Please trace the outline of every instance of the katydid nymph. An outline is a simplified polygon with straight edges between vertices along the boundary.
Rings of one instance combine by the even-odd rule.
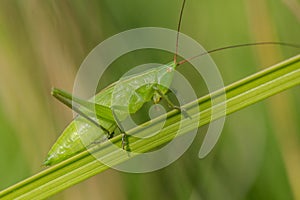
[[[126,151],[126,134],[118,121],[113,110],[118,111],[118,108],[112,109],[111,104],[115,88],[117,81],[105,88],[95,95],[95,104],[91,102],[85,101],[75,97],[59,89],[54,89],[51,94],[79,114],[67,127],[50,150],[46,159],[43,165],[50,166],[56,164],[69,158],[86,149],[81,140],[82,135],[86,138],[91,145],[110,138],[119,133],[123,134],[122,148]],[[140,110],[144,103],[151,101],[158,104],[161,99],[165,99],[168,104],[171,108],[176,109],[184,115],[184,117],[189,118],[189,114],[182,108],[177,106],[169,100],[167,94],[169,90],[168,86],[171,85],[176,68],[184,63],[203,55],[222,50],[231,48],[255,45],[281,45],[299,48],[299,46],[287,43],[279,42],[264,42],[236,45],[215,49],[195,56],[185,60],[177,61],[177,55],[179,34],[185,2],[185,0],[183,0],[177,30],[176,50],[173,61],[167,64],[154,68],[145,71],[140,73],[125,77],[118,84],[123,87],[118,98],[128,98],[133,95],[130,99],[128,107],[129,112],[123,112],[120,108],[119,112],[124,115],[121,119],[126,118],[128,114],[133,114]],[[96,118],[88,114],[95,108],[96,112]],[[133,93],[128,94],[129,89]]]

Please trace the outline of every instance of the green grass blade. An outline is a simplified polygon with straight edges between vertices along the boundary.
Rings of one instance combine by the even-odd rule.
[[[109,168],[97,160],[86,151],[85,151],[59,164],[49,168],[0,192],[0,199],[41,199],[46,198],[88,178]],[[289,88],[300,84],[300,55],[294,57],[232,84],[225,88],[227,98],[226,103],[227,104],[226,115],[230,114]],[[155,148],[173,139],[176,133],[174,133],[181,118],[180,114],[175,110],[168,113],[168,117],[166,121],[166,125],[159,134],[147,139],[139,140],[133,137],[128,137],[131,150],[135,152],[145,152]],[[220,97],[220,91],[217,91],[212,94],[203,97],[187,105],[188,111],[190,111],[199,105],[201,118],[200,126],[207,124],[212,120],[216,119],[224,115],[223,111],[211,118],[211,111],[210,98],[216,99]],[[94,153],[103,158],[111,164],[117,164],[131,158],[119,151],[115,151],[110,143],[105,143],[100,146],[92,149]],[[148,128],[136,128],[129,131],[128,135],[141,134],[150,134],[157,123],[152,123]],[[193,119],[183,119],[183,134],[196,127],[190,126],[194,124]],[[121,137],[117,136],[110,140],[117,145],[121,145]],[[225,102],[220,102],[215,107],[221,106]],[[164,118],[160,117],[154,120],[161,120]]]

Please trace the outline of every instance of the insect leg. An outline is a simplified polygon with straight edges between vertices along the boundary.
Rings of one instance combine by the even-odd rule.
[[[126,150],[130,151],[129,144],[128,140],[127,135],[122,125],[115,112],[112,106],[112,113],[117,124],[120,131],[122,135],[122,149],[125,150]],[[126,146],[126,149],[125,148]]]
[[[86,119],[101,129],[106,133],[109,135],[110,135],[109,131],[93,119],[86,114],[84,112],[80,105],[74,104],[74,101],[72,105],[72,100],[71,100],[60,95],[54,91],[53,90],[52,94],[54,97],[67,106],[73,110],[78,114]]]
[[[52,91],[52,95],[60,101],[64,101],[63,103],[68,100],[69,102],[73,102],[73,104],[75,104],[80,105],[80,109],[85,110],[85,112],[88,116],[89,113],[94,114],[95,111],[97,113],[95,113],[98,117],[112,121],[114,120],[110,108],[102,105],[84,100],[80,99],[69,93],[59,89],[55,88],[53,88]],[[69,108],[70,106],[66,104]]]
[[[161,98],[165,99],[169,107],[173,109],[179,110],[184,116],[184,117],[192,119],[191,118],[191,117],[187,112],[185,109],[175,105],[168,97],[167,95],[166,95],[162,92],[155,86],[153,87],[156,92],[158,92],[158,93],[161,97]]]

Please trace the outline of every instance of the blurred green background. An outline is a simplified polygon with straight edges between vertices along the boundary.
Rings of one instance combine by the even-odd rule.
[[[35,0],[21,1],[0,0],[0,164],[0,190],[42,170],[41,165],[48,151],[65,126],[72,120],[72,112],[51,97],[50,90],[54,86],[71,92],[77,69],[89,52],[100,42],[113,35],[132,28],[151,26],[176,29],[182,0],[157,0],[147,1],[135,0],[125,1],[117,0],[83,1],[79,0],[59,1],[39,1]],[[300,199],[300,147],[299,143],[300,129],[300,95],[298,86],[227,117],[225,128],[217,145],[211,154],[203,160],[199,160],[197,155],[205,128],[201,129],[192,147],[178,160],[162,170],[145,174],[130,174],[109,170],[89,179],[50,198],[51,199],[193,199]],[[261,41],[282,41],[300,44],[300,0],[230,0],[224,1],[210,0],[187,0],[182,23],[182,32],[195,39],[207,49],[211,49],[228,45]],[[226,85],[299,53],[299,49],[269,46],[227,50],[212,55],[221,72]],[[167,64],[173,57],[145,51],[136,56],[123,60],[107,74],[100,85],[104,86],[118,79],[121,75],[122,67],[130,67],[132,63],[147,63],[154,59]]]

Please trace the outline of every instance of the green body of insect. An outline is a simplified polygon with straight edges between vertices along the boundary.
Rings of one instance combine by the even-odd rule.
[[[195,56],[188,59],[177,62],[177,57],[178,43],[180,27],[185,0],[183,0],[177,31],[176,51],[174,57],[174,61],[166,65],[144,71],[144,72],[125,77],[105,88],[96,95],[93,103],[78,99],[69,94],[59,90],[54,90],[53,95],[61,101],[76,111],[79,115],[67,127],[50,150],[46,159],[44,165],[49,166],[60,162],[84,150],[87,145],[95,143],[95,141],[103,141],[123,127],[118,127],[118,122],[123,120],[130,114],[135,113],[147,102],[152,101],[157,104],[163,96],[172,108],[177,108],[168,99],[165,95],[168,91],[171,84],[176,66],[180,65],[193,59],[204,55],[222,50],[239,47],[258,45],[278,45],[287,46],[300,49],[299,45],[292,44],[281,42],[261,42],[255,43],[234,45],[220,48],[208,51]],[[72,106],[73,102],[79,103],[78,109]],[[96,112],[96,117],[92,117],[95,113],[88,113],[95,108]],[[115,117],[116,112],[118,117]]]
[[[97,113],[97,105],[101,107],[102,111],[104,108],[111,110],[112,102],[118,107],[127,107],[129,111],[122,111],[117,108],[113,109],[118,112],[118,116],[122,116],[121,120],[127,117],[129,113],[133,114],[139,110],[143,105],[143,104],[152,100],[154,103],[158,103],[161,98],[168,92],[168,88],[171,84],[176,66],[175,62],[147,70],[145,72],[125,77],[109,86],[101,91],[95,96],[96,112],[97,118],[93,119],[96,123],[93,123],[85,118],[81,115],[77,116],[66,128],[51,149],[43,165],[49,166],[56,164],[84,150],[86,144],[92,144],[96,141],[103,140],[108,137],[118,129],[118,126],[112,114],[107,114]],[[61,95],[61,101],[66,103],[64,98],[72,100],[71,94],[68,98],[66,93]],[[97,123],[101,126],[101,128],[97,127]],[[68,102],[69,106],[72,104]]]

